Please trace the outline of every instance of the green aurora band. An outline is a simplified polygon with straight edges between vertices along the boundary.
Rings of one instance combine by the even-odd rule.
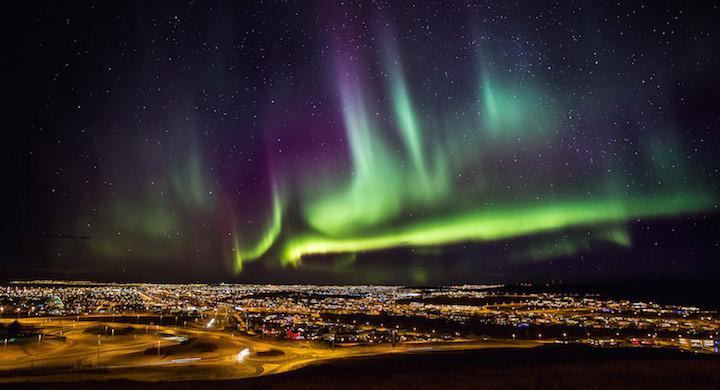
[[[242,246],[239,241],[239,235],[236,231],[233,235],[235,237],[233,249],[233,261],[235,273],[242,272],[244,261],[251,261],[257,259],[266,253],[277,239],[281,232],[282,222],[282,208],[278,193],[274,189],[273,194],[272,216],[269,226],[264,232],[261,238],[252,246]]]
[[[559,230],[575,226],[625,222],[632,219],[676,215],[695,212],[709,207],[712,203],[711,198],[674,196],[666,198],[644,199],[636,201],[580,201],[520,206],[511,208],[476,211],[382,232],[373,235],[348,238],[334,238],[317,235],[309,235],[296,237],[288,241],[284,247],[282,260],[289,263],[298,262],[304,255],[352,252],[383,249],[402,246],[431,246],[471,241],[488,241]],[[629,246],[629,238],[620,233],[606,240],[625,246]],[[576,250],[570,250],[568,254],[572,254]]]

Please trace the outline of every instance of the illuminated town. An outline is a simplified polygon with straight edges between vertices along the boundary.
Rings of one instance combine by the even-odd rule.
[[[100,375],[97,368],[117,368],[101,374],[132,378],[148,366],[170,368],[180,366],[204,367],[203,372],[183,371],[190,379],[213,375],[224,378],[243,378],[293,370],[315,362],[343,357],[419,351],[494,348],[522,348],[553,344],[583,344],[600,348],[624,347],[672,349],[701,354],[718,354],[720,322],[717,312],[692,307],[624,300],[611,300],[595,295],[508,292],[503,286],[469,285],[428,288],[384,286],[241,285],[237,284],[107,284],[86,282],[35,281],[9,283],[0,289],[2,358],[0,365],[5,380],[20,378],[31,370],[44,370],[49,376],[82,372]],[[173,370],[152,372],[160,378]]]

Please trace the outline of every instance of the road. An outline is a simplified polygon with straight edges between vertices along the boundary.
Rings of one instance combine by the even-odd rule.
[[[74,318],[20,318],[21,325],[39,327],[44,335],[41,339],[18,344],[0,345],[0,383],[26,380],[32,375],[32,380],[63,381],[98,379],[127,379],[161,381],[184,380],[231,379],[261,376],[291,371],[322,361],[345,358],[395,353],[417,353],[435,350],[440,351],[511,347],[516,348],[542,345],[539,341],[492,340],[439,343],[411,343],[344,346],[333,349],[324,344],[311,341],[270,340],[238,336],[212,328],[165,326],[94,320],[91,315],[78,321]],[[98,335],[93,330],[104,329],[117,330],[115,335]],[[187,337],[193,342],[182,344],[170,336]],[[271,350],[280,352],[261,354]]]

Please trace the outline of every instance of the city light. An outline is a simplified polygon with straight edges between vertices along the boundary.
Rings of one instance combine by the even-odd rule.
[[[364,354],[510,347],[531,348],[551,344],[580,344],[597,348],[664,348],[717,355],[715,341],[720,328],[718,312],[697,307],[588,295],[527,291],[518,294],[501,285],[447,286],[441,289],[420,287],[351,285],[323,286],[314,285],[182,284],[136,284],[68,282],[63,283],[15,284],[0,286],[0,304],[6,311],[19,314],[2,320],[3,355],[13,358],[0,360],[0,371],[11,364],[35,365],[38,352],[27,348],[28,341],[37,348],[63,347],[64,352],[42,360],[51,367],[75,365],[80,369],[111,362],[130,367],[148,365],[147,355],[154,356],[153,364],[216,365],[230,361],[252,366],[251,375],[295,369],[311,362]],[[72,360],[63,356],[82,356],[95,355],[92,360]],[[259,359],[249,359],[252,350],[256,349]]]

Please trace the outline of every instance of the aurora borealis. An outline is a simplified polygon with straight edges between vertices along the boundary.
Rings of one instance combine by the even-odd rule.
[[[446,280],[442,270],[452,264],[454,277],[481,275],[474,267],[493,267],[492,273],[512,274],[515,266],[609,254],[633,263],[633,252],[651,242],[662,253],[654,223],[673,233],[717,214],[719,125],[718,92],[717,8],[710,5],[513,5],[502,2],[414,3],[394,2],[237,4],[233,3],[103,4],[89,2],[63,8],[49,3],[26,12],[36,30],[22,49],[31,100],[22,111],[17,157],[25,168],[15,175],[26,193],[12,195],[19,207],[11,215],[19,230],[9,236],[26,246],[10,253],[15,267],[29,251],[33,267],[80,271],[94,266],[136,272],[146,266],[189,277],[206,271],[215,276],[268,280],[311,272],[315,279],[425,282]],[[706,247],[689,249],[693,256],[712,257],[720,237],[704,228]],[[601,269],[594,263],[581,274]]]

